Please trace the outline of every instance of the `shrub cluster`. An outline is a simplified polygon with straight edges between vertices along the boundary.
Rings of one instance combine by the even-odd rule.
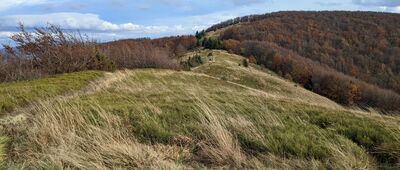
[[[204,63],[204,62],[200,55],[196,55],[192,57],[187,58],[189,59],[185,61],[182,61],[181,63],[182,67],[186,70],[190,70],[191,68],[196,67]]]
[[[17,47],[12,47],[8,45],[3,45],[5,50],[0,57],[0,82],[31,79],[55,74],[75,72],[87,70],[100,70],[111,71],[115,69],[134,68],[155,68],[178,69],[180,66],[174,58],[185,53],[189,49],[196,47],[196,38],[189,36],[169,37],[155,40],[147,39],[124,40],[105,43],[99,43],[77,32],[67,33],[58,26],[52,25],[42,28],[37,28],[32,32],[27,32],[22,24],[20,26],[20,32],[15,34],[10,37],[15,43]]]
[[[10,37],[18,46],[14,48],[4,44],[5,52],[2,57],[0,67],[0,81],[9,81],[39,77],[46,75],[65,73],[87,70],[114,70],[114,63],[96,48],[96,42],[78,33],[65,33],[59,26],[50,25],[44,28],[36,28],[33,33],[27,32],[22,24],[20,26],[20,32],[15,34]]]

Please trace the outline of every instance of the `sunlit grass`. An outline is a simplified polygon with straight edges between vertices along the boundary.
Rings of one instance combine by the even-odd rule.
[[[0,113],[11,112],[17,107],[21,107],[30,103],[37,100],[46,98],[58,95],[75,90],[78,90],[86,86],[90,82],[102,75],[102,72],[88,71],[77,73],[65,74],[57,76],[29,81],[24,81],[9,83],[0,83]]]

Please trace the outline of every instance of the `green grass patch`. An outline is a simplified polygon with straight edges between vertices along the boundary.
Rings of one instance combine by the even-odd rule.
[[[3,166],[5,159],[6,161],[7,151],[7,147],[9,139],[7,136],[0,136],[0,168],[2,164]]]
[[[90,71],[74,73],[60,75],[52,77],[33,80],[8,83],[4,83],[0,84],[0,113],[11,112],[17,107],[22,107],[27,104],[40,99],[51,97],[65,93],[70,91],[77,90],[81,89],[91,81],[99,77],[103,74],[102,72]]]
[[[269,147],[262,141],[251,136],[243,134],[239,134],[238,137],[239,142],[241,146],[246,152],[251,153],[268,153],[268,151],[270,151]]]
[[[319,109],[314,109],[310,107],[303,107],[299,110],[306,112],[309,117],[303,119],[308,119],[313,124],[328,131],[332,131],[343,136],[352,141],[367,151],[371,155],[373,156],[381,167],[389,167],[393,168],[398,166],[400,162],[400,135],[396,129],[397,127],[390,126],[376,120],[366,117],[355,116],[353,113],[339,111],[335,112],[329,110]]]

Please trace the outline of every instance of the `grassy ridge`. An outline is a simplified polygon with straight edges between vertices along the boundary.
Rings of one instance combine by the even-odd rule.
[[[88,71],[86,72],[65,74],[58,76],[47,78],[29,81],[25,81],[12,83],[4,83],[0,84],[0,113],[9,112],[13,111],[17,107],[23,106],[34,101],[62,94],[69,91],[78,90],[82,88],[95,79],[101,76],[102,72]]]
[[[29,81],[24,81],[9,83],[4,83],[0,84],[0,113],[2,116],[6,116],[6,114],[13,111],[17,108],[23,107],[31,103],[65,93],[74,91],[79,90],[87,85],[96,78],[100,77],[104,73],[92,71],[88,71],[84,72],[67,74],[46,78]],[[10,141],[8,136],[4,134],[4,130],[1,130],[0,145],[0,162],[3,162],[7,154],[7,146]],[[11,123],[9,122],[14,120],[1,120],[2,126],[4,122],[5,123]]]
[[[109,74],[114,80],[105,79],[97,85],[91,93],[83,93],[72,98],[60,98],[40,101],[27,115],[30,121],[21,124],[21,128],[14,129],[9,135],[12,144],[8,153],[9,159],[6,165],[10,167],[18,167],[22,165],[39,168],[46,167],[94,169],[119,167],[128,168],[172,169],[185,168],[238,168],[319,169],[374,169],[378,167],[399,167],[400,130],[398,126],[400,121],[399,117],[380,116],[376,114],[350,110],[341,107],[323,97],[316,95],[259,68],[254,66],[247,68],[240,66],[242,58],[219,51],[213,51],[215,62],[208,62],[190,72],[180,72],[164,70],[146,69],[130,71],[121,71]],[[205,56],[211,51],[202,51],[200,55]]]

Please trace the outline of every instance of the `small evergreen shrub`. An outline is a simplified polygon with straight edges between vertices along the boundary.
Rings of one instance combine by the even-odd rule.
[[[248,67],[249,65],[249,63],[247,59],[243,59],[242,63],[244,67]]]
[[[196,67],[200,65],[204,64],[204,62],[201,56],[200,55],[196,55],[193,57],[188,57],[190,58],[186,61],[182,61],[181,63],[181,67],[182,65],[183,69],[189,71],[191,68]]]

